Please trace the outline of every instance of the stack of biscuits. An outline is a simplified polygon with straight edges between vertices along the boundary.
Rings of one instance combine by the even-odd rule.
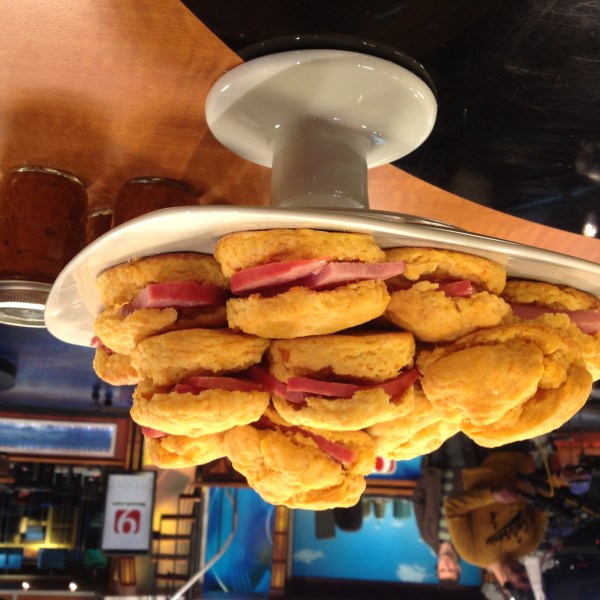
[[[482,446],[493,447],[547,433],[569,420],[589,398],[593,380],[600,378],[600,300],[584,292],[540,282],[507,281],[504,266],[487,258],[449,250],[413,247],[381,249],[370,235],[302,229],[279,229],[231,233],[219,240],[212,255],[184,252],[142,257],[106,270],[97,280],[104,308],[95,322],[96,373],[111,384],[135,384],[131,417],[142,429],[149,458],[162,469],[199,465],[225,456],[267,503],[317,510],[355,505],[364,491],[377,456],[397,460],[411,459],[432,452],[460,430]]]

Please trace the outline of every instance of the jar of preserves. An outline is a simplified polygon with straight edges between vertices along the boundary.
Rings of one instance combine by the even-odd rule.
[[[91,243],[110,230],[112,225],[112,208],[105,208],[103,209],[95,210],[89,214],[87,222],[86,245]]]
[[[113,208],[113,227],[120,225],[136,217],[161,209],[182,206],[199,205],[199,193],[192,187],[182,181],[164,177],[139,177],[127,181],[120,189],[115,200]]]
[[[86,189],[81,179],[72,174],[46,167],[26,165],[12,169],[0,180],[0,279],[23,279],[52,284],[62,269],[84,247],[88,207]]]
[[[0,321],[16,325],[43,326],[43,314],[44,300],[52,284],[62,269],[85,245],[88,205],[86,188],[82,180],[75,175],[53,168],[42,166],[23,165],[9,170],[0,181]]]

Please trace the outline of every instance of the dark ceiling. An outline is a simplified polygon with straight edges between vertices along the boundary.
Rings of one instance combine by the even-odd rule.
[[[67,344],[56,339],[45,328],[29,328],[0,325],[0,358],[12,362],[16,367],[16,383],[10,390],[0,391],[0,406],[5,410],[42,413],[49,411],[86,412],[127,411],[130,405],[131,389],[127,387],[114,389],[99,380],[95,374],[92,365],[94,350]],[[93,386],[100,386],[97,404],[92,398]]]

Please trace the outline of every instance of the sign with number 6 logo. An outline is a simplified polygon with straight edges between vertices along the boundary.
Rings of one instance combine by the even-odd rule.
[[[134,535],[138,533],[140,529],[141,512],[137,509],[121,509],[116,511],[114,521],[114,525],[113,529],[114,533],[124,535]]]
[[[104,551],[136,553],[147,552],[150,548],[155,485],[155,472],[142,472],[129,475],[110,474],[108,480],[108,486],[105,504],[102,545]]]

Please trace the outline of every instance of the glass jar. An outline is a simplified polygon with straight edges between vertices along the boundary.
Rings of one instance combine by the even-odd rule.
[[[94,211],[88,215],[87,223],[86,244],[87,245],[94,241],[110,230],[112,225],[112,209],[108,208],[105,208]]]
[[[0,181],[0,280],[13,279],[52,284],[65,265],[84,247],[88,207],[87,194],[83,181],[75,175],[49,167],[24,165],[11,169]]]
[[[199,193],[189,185],[179,180],[162,177],[138,177],[128,181],[121,187],[114,202],[112,223],[113,227],[120,225],[132,219],[156,210],[180,206],[199,205]]]

